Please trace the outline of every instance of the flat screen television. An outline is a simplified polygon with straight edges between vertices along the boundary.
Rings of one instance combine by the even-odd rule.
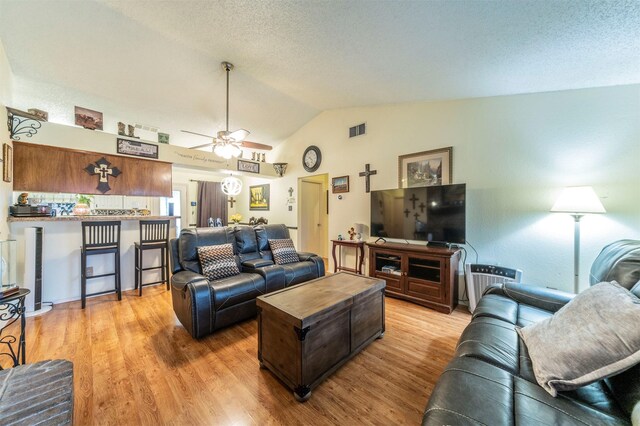
[[[371,236],[375,237],[461,244],[465,243],[466,233],[466,184],[453,184],[433,186],[371,191],[371,219],[370,224]]]

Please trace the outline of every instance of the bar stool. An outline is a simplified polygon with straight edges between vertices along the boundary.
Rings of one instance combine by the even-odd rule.
[[[166,282],[167,291],[170,289],[169,278],[169,228],[170,220],[140,220],[140,241],[135,243],[135,289],[139,289],[139,296],[142,296],[142,287],[145,286]],[[143,253],[148,250],[153,250],[158,248],[161,253],[161,265],[143,268]],[[148,283],[143,283],[142,275],[144,271],[153,270],[162,269],[161,280]]]
[[[114,292],[117,293],[118,300],[121,300],[120,248],[121,221],[101,221],[97,222],[83,221],[82,226],[81,267],[81,292],[82,310],[86,305],[86,297]],[[111,273],[96,275],[87,277],[86,273],[88,256],[105,254],[114,254],[115,258],[115,271]],[[87,279],[93,279],[107,276],[114,276],[115,285],[115,289],[89,294],[87,294]]]

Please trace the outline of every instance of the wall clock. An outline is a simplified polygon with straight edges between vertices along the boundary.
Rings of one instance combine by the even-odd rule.
[[[321,153],[320,149],[316,146],[311,145],[304,152],[302,160],[303,165],[304,169],[308,172],[312,172],[316,171],[319,167],[321,163]]]

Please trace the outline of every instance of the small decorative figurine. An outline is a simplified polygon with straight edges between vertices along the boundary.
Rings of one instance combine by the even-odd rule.
[[[126,136],[125,129],[125,125],[123,122],[119,122],[117,123],[118,129],[118,135],[125,136]]]
[[[338,239],[340,241],[342,241],[344,239],[342,235],[343,234],[338,234],[337,240]]]
[[[264,153],[262,153],[262,157],[261,162],[265,162],[266,160],[266,154]]]
[[[28,205],[28,193],[24,192],[25,193],[21,193],[18,197],[17,202],[18,205],[24,205],[22,206]]]
[[[132,125],[128,125],[128,136],[131,137],[136,137],[134,133],[135,131],[135,127]]]
[[[355,227],[351,227],[348,231],[349,237],[350,235],[350,240],[354,240],[355,234],[356,236],[356,232],[354,228]]]

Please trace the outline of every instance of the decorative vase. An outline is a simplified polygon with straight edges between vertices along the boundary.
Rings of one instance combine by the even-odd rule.
[[[84,203],[77,203],[73,209],[73,214],[79,216],[89,215],[91,210],[90,209],[89,205],[88,205]]]

